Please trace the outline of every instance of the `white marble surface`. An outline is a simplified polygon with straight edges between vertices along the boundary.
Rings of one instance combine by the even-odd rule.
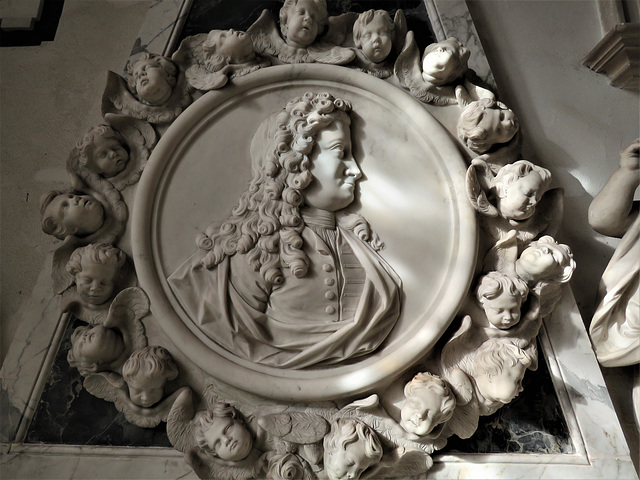
[[[558,310],[546,324],[548,335],[543,337],[545,352],[571,431],[577,454],[564,456],[516,455],[452,455],[436,457],[436,464],[431,475],[436,478],[637,478],[609,398],[573,298],[568,290]],[[12,421],[5,425],[2,450],[4,454],[0,464],[2,476],[8,478],[105,478],[105,471],[112,478],[195,478],[182,461],[179,453],[163,449],[130,449],[99,447],[33,447],[21,445],[21,437],[14,440],[20,421]],[[31,403],[39,397],[38,387],[41,370],[57,347],[54,337],[64,320],[57,310],[57,302],[52,299],[48,272],[45,267],[27,308],[22,312],[24,320],[2,370],[3,404],[16,411],[15,419],[30,417]]]

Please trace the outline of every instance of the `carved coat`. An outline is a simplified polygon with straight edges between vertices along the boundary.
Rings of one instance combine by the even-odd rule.
[[[243,254],[237,254],[224,260],[215,269],[207,270],[200,262],[204,254],[198,251],[169,277],[170,284],[191,322],[190,328],[199,330],[222,347],[238,356],[261,364],[285,368],[302,368],[320,363],[329,364],[372,352],[383,342],[397,321],[400,311],[400,280],[393,270],[371,247],[352,232],[338,226],[333,229],[309,226],[303,230],[304,250],[310,259],[309,270],[305,277],[296,279],[288,268],[283,268],[284,282],[280,285],[270,285],[249,264]]]

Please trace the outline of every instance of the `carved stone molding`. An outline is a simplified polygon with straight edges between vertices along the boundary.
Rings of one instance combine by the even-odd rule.
[[[629,90],[640,90],[640,23],[620,23],[608,32],[604,37],[591,51],[583,61],[584,65],[598,73],[606,74],[609,78],[612,86]]]

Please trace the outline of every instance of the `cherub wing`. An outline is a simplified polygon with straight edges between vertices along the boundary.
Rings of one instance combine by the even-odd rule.
[[[201,91],[208,91],[222,88],[228,81],[228,74],[229,68],[225,67],[217,72],[211,72],[202,65],[200,64],[194,64],[187,68],[185,72],[185,76],[189,84],[194,88]]]
[[[185,453],[196,447],[195,443],[193,418],[195,417],[195,410],[193,398],[193,392],[189,389],[185,389],[180,391],[172,405],[167,418],[167,435],[172,446],[181,452]]]
[[[109,70],[105,91],[102,98],[102,114],[113,113],[122,114],[146,121],[153,124],[160,124],[169,123],[174,120],[191,101],[191,98],[186,80],[183,74],[179,74],[177,82],[173,88],[170,98],[161,106],[148,105],[141,102],[129,91],[126,81],[119,75]]]
[[[384,478],[390,477],[397,478],[409,478],[416,477],[425,473],[432,467],[433,461],[430,455],[425,452],[420,450],[403,451],[402,449],[398,449],[389,455],[385,455],[379,464],[370,471],[365,473],[361,478],[365,479]]]
[[[53,255],[52,270],[52,275],[53,287],[56,294],[61,294],[74,284],[74,278],[66,271],[66,266],[73,251],[84,244],[81,240],[74,236],[67,236],[62,243],[56,250]]]
[[[403,48],[396,61],[394,67],[394,72],[401,86],[407,88],[414,97],[425,103],[430,103],[438,105],[450,105],[458,102],[455,96],[455,86],[435,86],[425,81],[422,76],[421,65],[421,58],[419,50],[412,31],[408,31]]]
[[[275,21],[270,11],[265,9],[260,16],[249,28],[247,32],[252,38],[254,49],[259,54],[263,53],[280,58],[280,52],[290,48],[281,37]]]
[[[352,48],[347,48],[333,45],[323,41],[313,43],[307,49],[307,61],[314,61],[320,63],[338,65],[343,65],[348,63],[355,59],[356,54]]]
[[[202,44],[206,41],[208,35],[207,33],[200,34],[189,36],[182,40],[178,49],[173,54],[171,58],[173,62],[180,66],[183,71],[186,71],[192,65],[204,63],[204,56],[202,48]]]
[[[150,303],[148,298],[144,291],[137,287],[130,287],[121,291],[113,300],[109,308],[109,312],[105,321],[105,326],[118,328],[122,331],[127,331],[132,343],[131,347],[132,351],[143,348],[148,345],[144,327],[141,321],[150,311]]]
[[[481,214],[490,217],[497,217],[499,213],[497,208],[489,202],[487,195],[489,188],[489,184],[493,176],[491,170],[481,156],[473,160],[467,171],[466,178],[466,190],[468,198],[474,208]]]
[[[113,114],[107,114],[104,119],[117,131],[123,136],[129,150],[129,160],[125,169],[116,176],[108,179],[114,186],[118,190],[122,190],[128,186],[135,184],[139,179],[145,167],[151,152],[157,141],[157,134],[151,125],[145,121],[136,119],[125,115]]]
[[[490,90],[473,83],[471,79],[477,77],[473,71],[468,69],[461,84],[457,85],[455,91],[457,101],[460,106],[464,108],[474,101],[476,101],[482,98],[487,98],[495,100],[495,94]]]
[[[121,401],[119,405],[116,402],[116,408],[124,414],[126,419],[131,423],[143,428],[153,428],[163,421],[167,421],[168,415],[173,404],[182,392],[190,387],[185,386],[177,390],[154,406],[147,408],[141,407],[133,403],[128,395]]]
[[[404,87],[408,89],[413,93],[427,90],[428,86],[424,81],[421,74],[421,70],[420,53],[412,31],[409,31],[406,35],[403,46],[394,66],[394,72],[400,83]]]
[[[398,9],[394,16],[394,35],[392,44],[393,44],[395,53],[399,54],[404,46],[408,31],[406,18],[402,9]]]
[[[532,228],[536,235],[542,234],[555,236],[558,231],[563,216],[564,206],[564,189],[560,188],[557,188],[546,191],[541,200],[536,207],[535,213],[533,217]]]
[[[328,20],[328,26],[327,33],[322,38],[322,40],[331,44],[335,45],[355,47],[352,34],[353,26],[359,15],[358,13],[353,12],[349,12],[336,16],[330,16]]]
[[[258,423],[267,433],[280,438],[286,441],[300,445],[316,443],[323,439],[329,430],[329,424],[323,417],[311,413],[297,412],[273,414],[259,417]]]
[[[94,396],[116,404],[118,411],[122,412],[122,400],[128,399],[126,383],[122,377],[116,373],[112,372],[100,372],[87,375],[83,382],[83,386],[88,392]]]
[[[210,455],[208,455],[199,448],[191,448],[185,452],[185,461],[189,464],[200,479],[233,480],[246,480],[258,478],[265,465],[265,457],[254,450],[246,459],[238,462],[226,462]]]
[[[485,154],[481,156],[489,166],[495,175],[505,165],[515,162],[521,157],[522,143],[522,135],[520,129],[516,134],[509,142],[498,149]]]
[[[473,389],[471,381],[467,375],[460,369],[456,367],[447,374],[446,379],[455,395],[457,405],[465,405],[473,398]]]

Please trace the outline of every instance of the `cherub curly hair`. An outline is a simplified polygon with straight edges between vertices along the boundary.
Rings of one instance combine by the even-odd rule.
[[[439,413],[434,419],[434,424],[438,424],[446,422],[452,417],[456,402],[454,394],[447,383],[440,377],[429,372],[420,372],[414,376],[412,380],[405,385],[404,392],[405,397],[417,395],[420,390],[431,390],[442,398]]]
[[[464,109],[459,118],[457,126],[457,133],[460,140],[470,149],[478,153],[484,153],[491,149],[493,145],[487,141],[489,133],[485,128],[478,126],[484,117],[487,109],[500,109],[495,99],[489,98],[482,98],[471,103]],[[513,121],[518,121],[515,117]]]
[[[281,112],[272,115],[262,122],[253,138],[250,151],[252,160],[252,179],[248,190],[243,193],[231,214],[224,222],[212,224],[197,240],[198,247],[207,252],[201,263],[210,270],[228,257],[238,254],[245,254],[250,265],[267,281],[273,284],[281,284],[284,280],[282,268],[289,268],[294,276],[301,278],[307,274],[309,263],[308,255],[303,251],[302,231],[306,228],[299,209],[304,199],[303,192],[312,181],[310,156],[318,133],[336,120],[351,124],[348,112],[352,109],[349,103],[328,93],[308,93],[291,100]],[[358,214],[337,212],[336,219],[341,226],[350,230],[378,250],[383,246],[376,234],[372,232],[367,222]],[[268,145],[265,152],[265,141]]]
[[[300,0],[284,0],[284,3],[279,12],[280,26],[282,34],[285,38],[287,37],[289,16],[294,7],[297,5]],[[318,24],[318,33],[322,32],[322,31],[327,24],[329,17],[326,2],[326,0],[310,0],[313,5],[315,6],[317,15],[315,19]]]
[[[171,60],[163,56],[151,53],[144,53],[141,57],[134,62],[127,64],[127,83],[130,90],[134,93],[136,92],[136,81],[133,75],[134,69],[137,64],[143,61],[152,61],[162,68],[166,75],[168,83],[171,87],[175,86],[177,82],[178,68]]]
[[[160,346],[148,346],[132,353],[130,357],[127,359],[122,368],[122,375],[125,380],[129,381],[141,373],[147,378],[160,377],[164,377],[168,380],[174,380],[178,375],[178,368],[168,350]]]
[[[129,151],[128,147],[124,138],[122,135],[110,126],[105,124],[100,124],[89,129],[82,139],[77,143],[76,147],[80,154],[80,161],[84,166],[88,163],[90,156],[90,150],[93,146],[94,141],[98,137],[113,138],[121,144],[125,150]]]

